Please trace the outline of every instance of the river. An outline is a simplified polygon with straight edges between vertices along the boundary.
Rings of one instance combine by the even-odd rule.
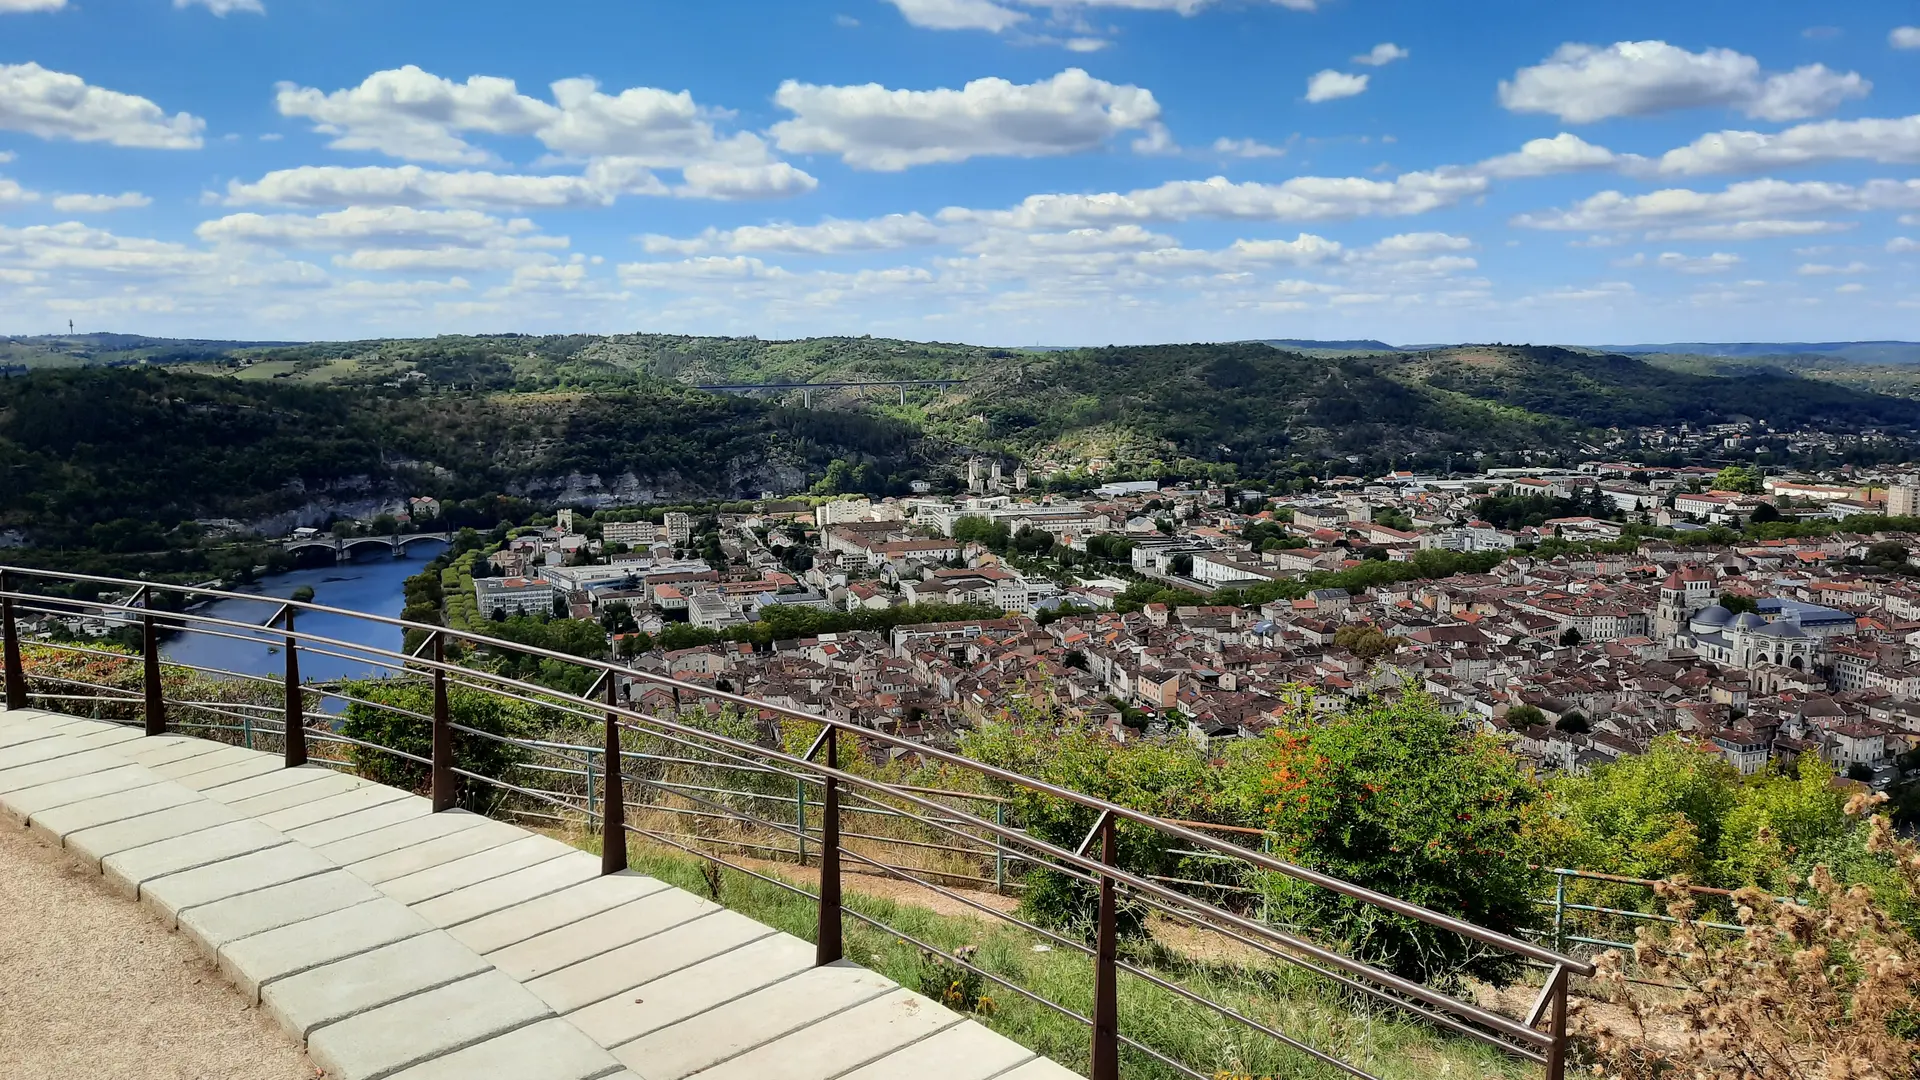
[[[383,549],[340,564],[266,576],[246,592],[258,592],[264,599],[218,601],[193,613],[260,625],[277,611],[277,601],[287,599],[302,585],[314,588],[313,604],[396,619],[404,609],[403,580],[421,571],[427,562],[445,550],[445,545],[430,540],[408,544],[407,557],[395,558]],[[284,673],[285,656],[270,646],[195,633],[174,635],[162,645],[166,660],[215,669],[263,675]],[[401,651],[403,633],[396,627],[336,615],[307,614],[296,620],[299,631],[377,649]],[[302,679],[326,681],[383,674],[386,670],[365,658],[319,654],[304,646],[299,657]]]

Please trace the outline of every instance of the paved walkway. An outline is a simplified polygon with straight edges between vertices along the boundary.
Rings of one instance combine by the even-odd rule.
[[[912,992],[850,963],[814,968],[812,946],[691,894],[633,872],[602,878],[597,857],[510,825],[460,811],[432,814],[427,800],[318,766],[286,770],[276,756],[181,736],[144,737],[138,729],[29,710],[0,713],[0,813],[66,853],[198,947],[238,989],[294,1035],[331,1080],[448,1080],[477,1076],[517,1080],[992,1080],[1067,1080],[1075,1074]]]
[[[109,892],[98,874],[89,874],[18,829],[0,828],[0,912],[5,912],[5,932],[0,934],[0,1078],[42,1080],[314,1080],[316,1073],[299,1044],[237,995],[189,941],[167,932],[144,911]]]

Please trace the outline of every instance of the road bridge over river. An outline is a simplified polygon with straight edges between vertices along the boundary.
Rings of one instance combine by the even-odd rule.
[[[407,547],[417,542],[430,541],[451,544],[453,537],[450,532],[401,534],[385,536],[337,537],[325,535],[308,538],[291,538],[280,542],[281,549],[291,554],[305,551],[322,550],[332,551],[337,561],[346,559],[354,550],[368,546],[388,548],[395,557],[402,555]]]

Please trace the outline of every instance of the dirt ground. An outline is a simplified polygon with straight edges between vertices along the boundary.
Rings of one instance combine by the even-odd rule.
[[[320,1075],[298,1044],[243,999],[203,960],[189,940],[163,929],[151,911],[109,892],[98,875],[86,872],[9,822],[0,824],[0,908],[6,922],[0,934],[0,1080],[311,1080]]]

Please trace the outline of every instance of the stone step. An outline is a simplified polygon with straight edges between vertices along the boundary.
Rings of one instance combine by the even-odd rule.
[[[288,1030],[305,1039],[316,1029],[417,994],[488,971],[486,962],[442,932],[432,931],[389,944],[271,983],[262,990],[262,1005]]]
[[[316,1029],[308,1039],[308,1053],[332,1080],[379,1080],[403,1069],[474,1045],[552,1016],[547,1007],[515,981],[493,970],[412,996]]]
[[[679,1080],[880,997],[907,993],[882,976],[845,962],[809,970],[665,1027],[657,1027],[614,1048],[614,1057],[653,1080]],[[644,986],[633,993],[642,1001],[626,1010],[643,1026],[674,1008],[672,1002],[657,1010],[647,1005],[655,1000]],[[574,1022],[591,1037],[600,1037],[576,1015]],[[614,1004],[629,1004],[624,994]]]

